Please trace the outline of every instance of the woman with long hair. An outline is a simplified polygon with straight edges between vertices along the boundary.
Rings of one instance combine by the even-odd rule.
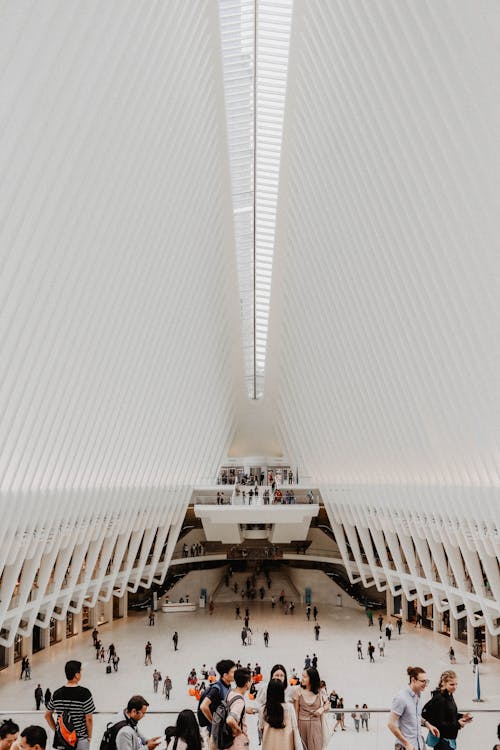
[[[198,723],[193,710],[186,709],[181,711],[178,715],[174,733],[170,736],[167,750],[202,750],[202,740]]]
[[[451,670],[445,670],[440,678],[438,687],[433,691],[431,699],[426,704],[422,710],[422,717],[439,730],[439,739],[429,735],[426,744],[439,750],[454,750],[457,746],[456,741],[459,731],[473,719],[469,713],[463,714],[459,713],[454,698],[454,694],[458,685],[457,674]]]
[[[302,745],[298,731],[297,720],[293,706],[285,701],[285,685],[280,679],[271,679],[268,685],[266,693],[266,701],[261,713],[263,727],[262,744],[263,750],[302,750]]]
[[[313,666],[303,670],[301,682],[301,686],[297,691],[295,695],[294,701],[298,724],[299,731],[305,750],[322,750],[323,742],[322,715],[327,707],[328,703],[324,701],[320,688],[320,679],[318,671]]]
[[[260,742],[262,739],[262,734],[264,726],[262,717],[263,715],[263,711],[267,698],[267,693],[268,683],[260,685],[255,700],[255,708],[247,709],[247,713],[259,712],[258,730],[259,740]],[[277,679],[283,683],[285,694],[285,702],[293,702],[293,691],[288,682],[287,669],[281,664],[276,664],[271,668],[270,677],[270,681]]]

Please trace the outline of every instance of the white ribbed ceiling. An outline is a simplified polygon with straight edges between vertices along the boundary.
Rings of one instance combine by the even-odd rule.
[[[0,5],[0,254],[1,417],[0,488],[9,490],[184,484],[212,477],[234,434],[250,418],[239,400],[246,387],[235,248],[234,179],[229,157],[232,137],[218,2],[195,0],[153,4],[139,1],[18,3],[13,0]],[[274,232],[274,201],[278,195],[277,256],[272,297],[263,289],[262,344],[266,339],[266,307],[271,298],[271,339],[267,349],[265,412],[273,412],[289,461],[318,481],[499,483],[499,281],[500,109],[500,11],[497,2],[401,0],[295,0],[293,7],[288,75],[286,65],[289,0],[262,0],[261,41],[271,54],[263,63],[261,139],[257,158],[272,161],[273,178],[262,184],[262,209],[269,212],[269,238]],[[241,28],[234,55],[242,62]],[[282,142],[280,116],[284,105],[285,122]]]
[[[0,338],[1,344],[0,411],[1,415],[0,486],[2,491],[180,485],[212,479],[233,435],[236,397],[243,379],[231,213],[231,199],[217,6],[198,0],[157,3],[126,1],[72,3],[49,0],[42,2],[3,2],[0,26]]]
[[[294,4],[279,213],[279,255],[274,286],[271,351],[280,429],[286,450],[319,481],[469,484],[498,484],[500,460],[500,309],[499,305],[500,111],[500,6],[497,2],[370,0],[366,2],[303,0]]]

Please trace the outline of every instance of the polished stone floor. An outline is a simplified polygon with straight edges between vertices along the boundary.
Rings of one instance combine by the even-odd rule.
[[[293,666],[299,671],[306,655],[316,653],[319,659],[318,668],[329,689],[333,688],[343,697],[347,708],[366,702],[370,708],[386,709],[390,704],[391,698],[405,683],[405,668],[411,664],[426,667],[433,687],[443,669],[450,668],[447,652],[450,643],[445,637],[407,625],[386,644],[385,656],[371,665],[366,657],[362,662],[356,658],[356,643],[359,637],[365,646],[370,638],[375,644],[379,636],[377,624],[370,629],[363,613],[352,609],[321,605],[319,616],[321,627],[320,641],[314,641],[313,622],[307,622],[304,611],[298,608],[293,616],[285,615],[266,602],[251,605],[251,625],[253,632],[253,646],[241,647],[241,623],[235,620],[233,605],[218,605],[213,617],[206,611],[174,615],[157,613],[155,627],[148,627],[146,615],[134,614],[125,619],[104,625],[100,628],[100,636],[106,647],[113,641],[120,656],[119,673],[105,675],[105,665],[95,660],[90,631],[72,638],[34,656],[32,681],[19,680],[19,666],[0,671],[0,713],[19,717],[22,726],[44,720],[33,713],[34,705],[33,691],[37,683],[53,690],[64,683],[63,664],[69,658],[79,658],[84,664],[82,684],[91,688],[99,714],[96,718],[93,748],[97,748],[105,722],[135,693],[143,694],[150,702],[150,713],[142,722],[143,731],[149,736],[160,733],[165,726],[175,722],[175,712],[186,707],[195,708],[195,699],[187,695],[187,674],[193,666],[198,669],[204,663],[209,667],[222,657],[240,659],[243,664],[259,662],[266,679],[272,664],[282,662],[290,671]],[[494,712],[477,714],[475,724],[465,729],[458,748],[492,748],[500,715],[500,661],[488,658],[481,667],[481,690],[486,702],[478,704],[472,702],[475,692],[475,681],[466,647],[456,643],[457,663],[455,669],[459,678],[457,701],[460,707],[472,710],[478,707]],[[334,734],[329,748],[362,748],[366,750],[392,746],[391,736],[385,726],[387,716],[372,713],[369,732],[357,735],[348,714],[346,720],[347,732]],[[153,693],[152,672],[156,665],[164,678],[168,673],[174,682],[171,700],[167,703],[161,695]],[[153,666],[144,666],[144,644],[149,638],[153,647]],[[171,638],[175,629],[179,634],[179,650],[174,652]],[[262,636],[266,627],[270,634],[270,647],[265,649]],[[252,746],[256,746],[254,726],[254,718],[250,716]],[[172,716],[156,712],[172,711]]]

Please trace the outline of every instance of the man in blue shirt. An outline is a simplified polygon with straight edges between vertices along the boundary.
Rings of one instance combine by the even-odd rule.
[[[421,732],[421,727],[425,726],[433,736],[439,737],[438,729],[426,721],[421,720],[422,707],[421,695],[429,683],[425,670],[420,667],[408,667],[409,685],[395,696],[392,702],[391,711],[388,723],[388,727],[396,738],[395,750],[424,750],[425,745]]]

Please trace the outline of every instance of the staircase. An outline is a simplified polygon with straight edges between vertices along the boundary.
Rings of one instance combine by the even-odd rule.
[[[251,602],[254,604],[261,601],[270,602],[272,596],[275,596],[277,603],[282,589],[284,592],[286,601],[294,601],[297,607],[300,603],[301,599],[300,594],[288,576],[282,569],[270,572],[271,584],[271,589],[267,586],[265,574],[262,571],[256,578],[257,597]],[[234,573],[229,582],[229,587],[226,587],[224,577],[214,593],[214,599],[215,603],[227,603],[240,604],[242,607],[252,600],[242,598],[241,592],[246,590],[246,582],[247,578],[252,576],[253,571],[249,571]],[[262,601],[259,592],[260,587],[263,587],[265,592]],[[238,590],[235,594],[234,587],[234,583],[238,583]]]

